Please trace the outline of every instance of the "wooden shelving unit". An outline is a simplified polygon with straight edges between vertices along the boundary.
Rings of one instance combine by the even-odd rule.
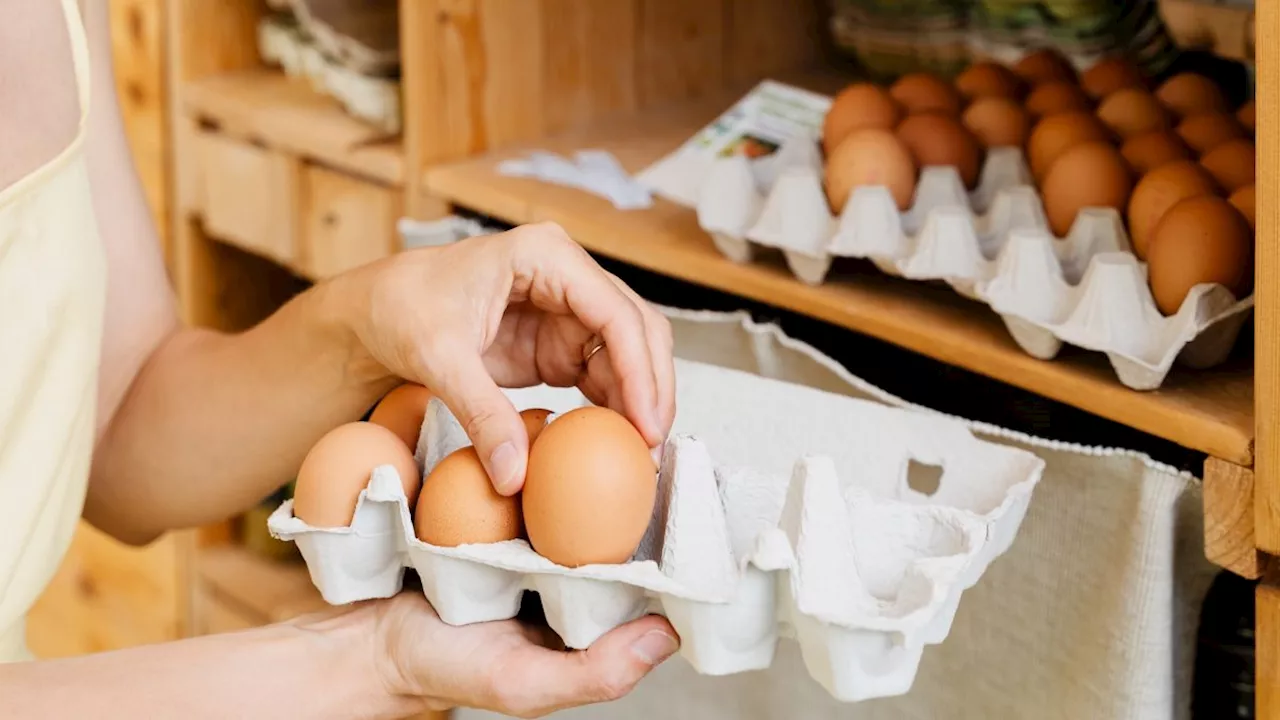
[[[344,113],[339,103],[261,63],[256,48],[256,23],[265,11],[261,0],[166,0],[169,122],[172,131],[171,264],[186,318],[194,323],[232,330],[251,325],[306,284],[399,250],[394,222],[403,215],[428,220],[460,207],[515,224],[554,220],[587,249],[625,263],[809,316],[1002,381],[1205,454],[1206,555],[1247,578],[1263,574],[1266,549],[1280,551],[1280,522],[1272,522],[1270,507],[1280,507],[1274,440],[1263,435],[1275,426],[1275,284],[1265,280],[1259,291],[1259,374],[1246,358],[1209,372],[1175,371],[1159,391],[1137,392],[1121,387],[1102,355],[1071,351],[1051,362],[1032,358],[1015,345],[997,315],[947,289],[893,279],[871,270],[844,274],[818,288],[799,283],[779,262],[732,263],[718,253],[690,210],[659,200],[651,210],[622,212],[601,199],[570,189],[496,174],[495,164],[528,148],[567,151],[589,147],[610,150],[633,172],[674,149],[761,78],[773,77],[831,90],[831,79],[792,71],[818,63],[818,14],[809,5],[771,0],[582,2],[462,0],[400,0],[404,136],[391,138]],[[174,562],[189,579],[190,631],[211,633],[279,620],[323,605],[301,565],[259,559],[237,545],[184,543]],[[1181,39],[1233,57],[1244,53],[1246,25],[1238,11],[1180,0],[1163,0]],[[1269,581],[1259,593],[1259,718],[1279,718],[1280,597]],[[1280,155],[1276,155],[1276,64],[1263,42],[1259,107],[1259,190],[1272,198],[1280,180]],[[1259,36],[1280,40],[1280,9],[1259,2]],[[1264,203],[1259,212],[1259,237],[1274,241],[1280,205]],[[1274,242],[1260,243],[1260,268],[1274,268]]]
[[[281,621],[328,607],[310,579],[306,566],[296,561],[275,561],[261,557],[240,546],[227,545],[203,549],[194,576],[193,600],[196,622],[193,631],[198,634],[229,632]]]
[[[427,170],[423,180],[428,192],[460,206],[515,224],[553,220],[587,249],[648,270],[773,305],[872,336],[1071,405],[1196,450],[1242,465],[1253,463],[1253,375],[1248,362],[1206,372],[1176,372],[1158,392],[1134,392],[1119,384],[1103,355],[1076,353],[1047,362],[1033,358],[1018,348],[995,313],[948,290],[888,277],[870,270],[813,288],[795,279],[780,262],[737,264],[720,255],[690,209],[659,199],[652,210],[618,211],[606,200],[572,189],[528,179],[500,176],[495,169],[500,161],[521,154],[518,148]],[[638,171],[672,150],[729,106],[700,103],[678,110],[661,112],[622,123],[607,123],[604,130],[538,141],[537,147],[555,152],[591,147],[612,151],[629,171]]]

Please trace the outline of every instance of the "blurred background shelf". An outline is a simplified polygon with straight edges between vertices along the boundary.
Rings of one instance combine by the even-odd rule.
[[[554,220],[586,249],[645,269],[786,309],[893,343],[919,353],[991,377],[1205,453],[1247,466],[1253,462],[1253,372],[1245,359],[1211,371],[1174,371],[1166,385],[1155,392],[1135,392],[1120,385],[1102,354],[1066,351],[1057,360],[1041,361],[1028,355],[1014,343],[997,315],[951,290],[889,277],[870,268],[851,271],[816,288],[797,281],[777,256],[772,262],[734,263],[718,252],[690,209],[659,199],[651,210],[617,211],[607,200],[579,191],[534,180],[498,175],[496,164],[521,152],[516,149],[432,168],[425,173],[426,190],[459,206],[514,224]],[[537,148],[565,154],[586,147],[611,151],[631,173],[640,170],[674,149],[729,106],[699,103],[677,110],[666,110],[631,120],[605,123],[602,130],[540,140]]]
[[[196,622],[193,628],[195,635],[239,630],[285,620],[329,607],[312,583],[305,565],[299,560],[275,560],[266,558],[237,544],[205,548],[194,571]]]
[[[404,174],[403,148],[398,137],[389,137],[372,126],[348,115],[337,101],[318,92],[304,79],[289,78],[279,71],[267,69],[252,69],[198,79],[184,85],[181,90],[184,111],[199,123],[213,126],[231,136],[318,161],[347,172],[392,185],[402,185]]]

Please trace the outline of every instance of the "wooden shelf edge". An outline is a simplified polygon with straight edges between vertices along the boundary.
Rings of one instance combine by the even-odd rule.
[[[1052,361],[1037,360],[1018,348],[994,312],[955,294],[873,272],[811,288],[775,264],[734,264],[716,251],[691,210],[658,199],[650,211],[617,211],[606,201],[586,193],[533,180],[497,175],[495,165],[526,150],[521,148],[427,169],[423,177],[425,190],[440,199],[515,224],[554,220],[588,250],[655,272],[793,311],[880,339],[1064,403],[1246,468],[1253,463],[1252,368],[1235,366],[1196,372],[1176,371],[1160,390],[1136,392],[1122,386],[1101,353],[1072,352]],[[536,148],[564,153],[586,147],[610,150],[633,173],[675,148],[729,105],[700,104],[615,124],[601,132],[545,139]]]
[[[347,114],[338,102],[315,91],[303,80],[289,78],[279,71],[259,69],[221,74],[183,83],[179,88],[181,108],[196,120],[212,123],[227,134],[301,156],[379,182],[397,187],[404,186],[404,149],[400,137],[388,137],[373,127]]]
[[[281,621],[328,607],[311,580],[306,565],[295,561],[274,561],[258,556],[242,546],[230,544],[198,549],[194,559],[194,575],[203,588],[217,596],[227,599],[265,624]]]

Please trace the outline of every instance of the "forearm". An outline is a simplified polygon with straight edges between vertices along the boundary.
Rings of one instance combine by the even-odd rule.
[[[419,709],[415,700],[393,696],[380,676],[374,637],[361,613],[377,612],[373,605],[335,611],[264,628],[74,658],[0,666],[0,703],[6,717],[39,718],[97,717],[102,718],[180,717],[187,718],[394,718],[407,716]]]
[[[356,354],[358,348],[339,319],[349,298],[338,299],[337,284],[324,284],[300,295],[253,329],[236,335],[189,329],[171,334],[144,364],[102,436],[96,452],[85,514],[92,523],[128,542],[146,542],[165,531],[217,521],[254,504],[292,478],[309,447],[330,428],[359,417],[395,382]]]

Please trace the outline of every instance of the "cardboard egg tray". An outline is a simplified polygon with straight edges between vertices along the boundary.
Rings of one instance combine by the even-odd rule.
[[[1237,300],[1224,287],[1207,285],[1194,288],[1176,315],[1166,318],[1156,308],[1146,281],[1146,265],[1136,260],[1119,214],[1111,209],[1082,209],[1066,238],[1055,239],[1019,147],[991,148],[974,191],[967,191],[953,167],[922,168],[911,207],[902,213],[884,187],[857,187],[838,217],[832,216],[824,193],[823,168],[817,140],[831,98],[767,80],[674,152],[639,173],[638,179],[666,199],[696,209],[700,226],[710,234],[720,253],[739,263],[751,262],[757,248],[780,249],[792,273],[805,284],[821,285],[836,257],[868,259],[887,274],[914,280],[944,281],[965,297],[986,303],[1001,316],[1015,341],[1032,356],[1051,360],[1066,343],[1106,354],[1122,383],[1138,391],[1159,388],[1175,361],[1204,369],[1227,358],[1253,304],[1252,297]],[[733,149],[740,138],[763,138],[779,149],[754,159]]]
[[[924,167],[910,209],[900,212],[886,187],[857,187],[838,218],[830,215],[824,191],[822,166],[813,137],[797,136],[780,150],[772,186],[762,193],[750,160],[740,154],[718,159],[709,167],[696,208],[700,225],[727,258],[749,263],[757,246],[780,249],[793,273],[807,284],[822,284],[835,257],[866,258],[887,274],[915,280],[944,281],[965,297],[984,302],[1000,315],[1018,345],[1036,358],[1053,359],[1065,343],[1106,354],[1123,385],[1140,390],[1159,388],[1176,359],[1191,367],[1210,367],[1226,359],[1253,304],[1252,296],[1239,301],[1222,286],[1205,284],[1194,289],[1176,314],[1166,318],[1157,309],[1146,281],[1146,266],[1135,257],[1119,213],[1109,208],[1082,209],[1066,238],[1055,239],[1019,148],[993,148],[988,154],[975,191],[967,191],[954,167]]]
[[[274,536],[297,543],[318,589],[334,605],[399,593],[407,566],[419,574],[425,594],[445,622],[458,625],[513,618],[524,590],[537,590],[549,625],[570,648],[584,648],[610,629],[650,612],[665,614],[682,638],[681,654],[702,674],[721,675],[767,668],[780,637],[798,640],[810,675],[841,702],[904,694],[911,686],[925,647],[945,640],[961,597],[1014,539],[1045,464],[1027,451],[977,440],[960,422],[693,362],[677,360],[679,417],[659,463],[657,500],[649,528],[631,563],[563,568],[540,556],[523,540],[448,548],[431,546],[415,539],[409,505],[391,466],[375,469],[348,528],[319,530],[294,517],[287,500],[268,522]],[[419,440],[418,459],[427,472],[446,454],[470,443],[455,418],[433,399]],[[508,392],[516,409],[539,407],[561,413],[588,403],[578,391],[540,387]],[[935,492],[913,490],[910,477],[925,465],[941,469]]]

